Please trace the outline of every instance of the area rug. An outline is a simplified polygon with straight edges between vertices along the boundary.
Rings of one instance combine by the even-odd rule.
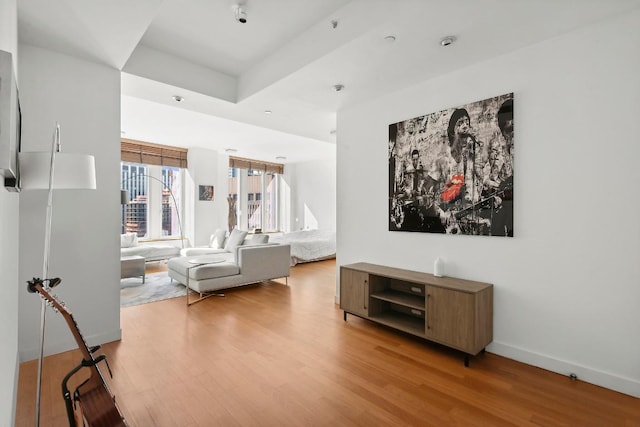
[[[178,297],[185,295],[185,286],[176,281],[172,281],[166,272],[158,272],[160,273],[147,274],[144,285],[141,278],[129,278],[121,280],[121,307],[128,307]]]

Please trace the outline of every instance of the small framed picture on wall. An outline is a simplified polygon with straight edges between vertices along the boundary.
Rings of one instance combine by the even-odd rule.
[[[214,186],[210,185],[199,185],[199,200],[202,201],[213,201],[214,199]]]

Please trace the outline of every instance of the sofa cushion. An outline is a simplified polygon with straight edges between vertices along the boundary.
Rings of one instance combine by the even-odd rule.
[[[247,231],[241,231],[237,229],[233,229],[225,244],[224,249],[229,252],[234,252],[237,247],[241,245],[247,235]]]
[[[190,269],[189,274],[190,278],[196,280],[202,280],[235,275],[239,274],[240,270],[237,264],[230,262],[221,262],[223,263],[208,264]]]
[[[187,269],[189,270],[189,277],[194,280],[204,280],[212,278],[224,277],[239,274],[240,270],[238,265],[234,262],[215,256],[193,256],[189,257],[182,257],[170,259],[167,264],[169,270],[175,271],[181,275],[186,277]],[[211,261],[211,264],[206,263]]]
[[[221,229],[217,229],[211,236],[209,244],[209,248],[210,247],[214,249],[223,249],[224,247],[226,235],[226,230]]]
[[[126,248],[133,247],[138,245],[138,237],[136,233],[124,233],[126,234],[121,234],[121,248]]]

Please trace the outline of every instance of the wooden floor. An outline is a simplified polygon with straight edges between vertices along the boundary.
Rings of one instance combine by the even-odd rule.
[[[470,368],[464,368],[461,354],[349,315],[346,323],[334,300],[336,266],[334,260],[294,266],[288,285],[272,282],[227,291],[225,298],[214,297],[187,308],[182,298],[121,309],[122,341],[104,345],[113,373],[112,388],[130,426],[540,426],[640,426],[640,400],[488,353],[472,359]],[[78,350],[45,358],[41,426],[68,426],[60,390],[60,379],[80,361]],[[20,368],[17,416],[17,426],[33,426],[36,362],[24,362]],[[84,319],[76,319],[81,328]]]

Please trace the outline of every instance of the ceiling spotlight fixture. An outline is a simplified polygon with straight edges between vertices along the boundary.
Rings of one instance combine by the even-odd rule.
[[[247,23],[247,13],[245,9],[242,4],[237,4],[232,6],[232,10],[233,9],[236,22],[244,24]]]
[[[171,97],[177,102],[181,102],[185,99],[183,97],[178,95],[175,95]]]
[[[385,37],[384,36],[384,40],[390,43],[392,43],[396,41],[396,37],[393,35],[389,35]]]
[[[335,92],[340,92],[344,89],[344,85],[340,84],[337,84],[332,87]]]
[[[275,159],[278,160],[283,161],[287,159],[287,157],[285,156],[276,156]]]
[[[225,148],[225,153],[235,153],[239,150],[232,148],[227,148],[226,150]]]
[[[332,28],[335,29],[336,29],[338,25],[338,21],[336,20],[332,20],[331,23]]]
[[[442,38],[440,41],[441,46],[444,47],[448,46],[452,44],[456,41],[456,37],[454,36],[449,36]]]

